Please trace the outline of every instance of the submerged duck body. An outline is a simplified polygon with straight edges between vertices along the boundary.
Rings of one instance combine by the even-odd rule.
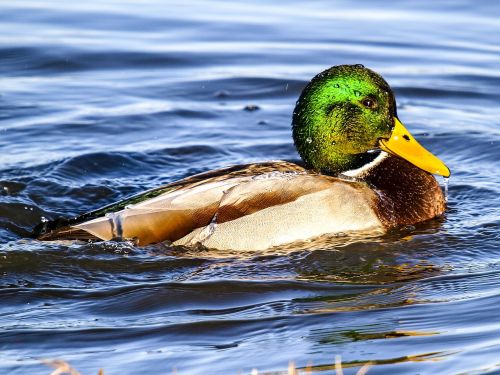
[[[242,250],[264,249],[327,234],[357,231],[374,231],[383,232],[393,227],[421,222],[442,214],[445,209],[445,201],[438,183],[431,173],[449,175],[448,168],[419,144],[397,119],[393,94],[386,82],[377,74],[359,65],[334,67],[316,76],[303,91],[294,113],[293,125],[294,141],[305,165],[283,161],[241,165],[199,174],[147,192],[72,219],[63,219],[41,224],[36,230],[36,236],[41,240],[78,239],[91,240],[134,240],[139,246],[171,240],[174,245],[190,245],[201,244],[210,248]]]

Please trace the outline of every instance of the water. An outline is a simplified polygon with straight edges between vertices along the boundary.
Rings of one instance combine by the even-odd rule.
[[[454,1],[387,4],[383,2],[270,2],[132,1],[77,1],[3,1],[0,6],[0,299],[0,374],[48,374],[51,370],[39,362],[41,358],[63,358],[84,374],[96,374],[101,366],[107,374],[171,373],[175,367],[179,374],[248,374],[254,366],[263,372],[285,371],[291,359],[300,368],[312,362],[313,373],[332,374],[335,355],[341,355],[346,374],[354,374],[362,363],[373,362],[368,374],[442,374],[500,371],[500,260],[499,233],[500,47],[498,43],[500,4],[492,2]],[[31,228],[45,218],[74,215],[192,174],[232,164],[264,160],[297,158],[290,132],[291,113],[300,91],[311,77],[329,66],[343,63],[361,63],[383,74],[397,93],[399,116],[419,141],[448,163],[453,175],[449,188],[449,208],[444,218],[371,238],[339,236],[316,243],[297,244],[276,252],[237,253],[153,246],[139,249],[127,243],[42,243],[26,238]]]

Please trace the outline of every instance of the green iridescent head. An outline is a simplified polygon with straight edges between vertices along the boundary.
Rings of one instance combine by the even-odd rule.
[[[293,115],[293,136],[296,147],[301,157],[309,168],[331,174],[357,168],[372,160],[377,155],[369,151],[379,148],[379,139],[390,137],[396,115],[395,98],[387,82],[378,74],[360,65],[340,65],[327,69],[313,78],[303,91],[296,105]]]

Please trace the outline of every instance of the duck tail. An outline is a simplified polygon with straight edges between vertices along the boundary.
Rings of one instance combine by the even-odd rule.
[[[100,239],[86,231],[76,228],[71,225],[75,219],[60,218],[50,221],[43,221],[32,229],[31,237],[43,241],[66,240],[98,240]]]

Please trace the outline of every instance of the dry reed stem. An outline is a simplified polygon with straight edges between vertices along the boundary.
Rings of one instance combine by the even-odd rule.
[[[60,375],[64,374],[73,375],[82,375],[65,361],[57,359],[42,359],[41,362],[55,369],[50,375]],[[343,375],[342,362],[341,356],[337,355],[335,358],[335,375]],[[295,365],[294,361],[290,361],[288,366],[287,375],[300,375],[298,370]],[[367,363],[361,367],[355,375],[365,375],[373,364]],[[313,368],[312,367],[312,363],[309,361],[305,369],[305,375],[312,375]],[[259,375],[259,371],[255,368],[251,370],[251,375]],[[178,375],[177,369],[173,367],[173,375]],[[98,375],[104,375],[103,369],[99,369]]]
[[[335,358],[335,367],[336,375],[343,375],[342,364],[341,360],[341,356],[340,355],[336,355]]]
[[[43,359],[42,362],[48,366],[53,367],[55,370],[49,375],[59,375],[63,374],[76,375],[81,375],[77,370],[72,367],[65,361],[57,359]]]
[[[306,371],[305,375],[312,375],[312,363],[313,362],[309,361],[306,366],[305,371]]]
[[[365,375],[368,371],[371,366],[372,368],[372,364],[368,363],[364,365],[358,370],[358,371],[356,375]]]

